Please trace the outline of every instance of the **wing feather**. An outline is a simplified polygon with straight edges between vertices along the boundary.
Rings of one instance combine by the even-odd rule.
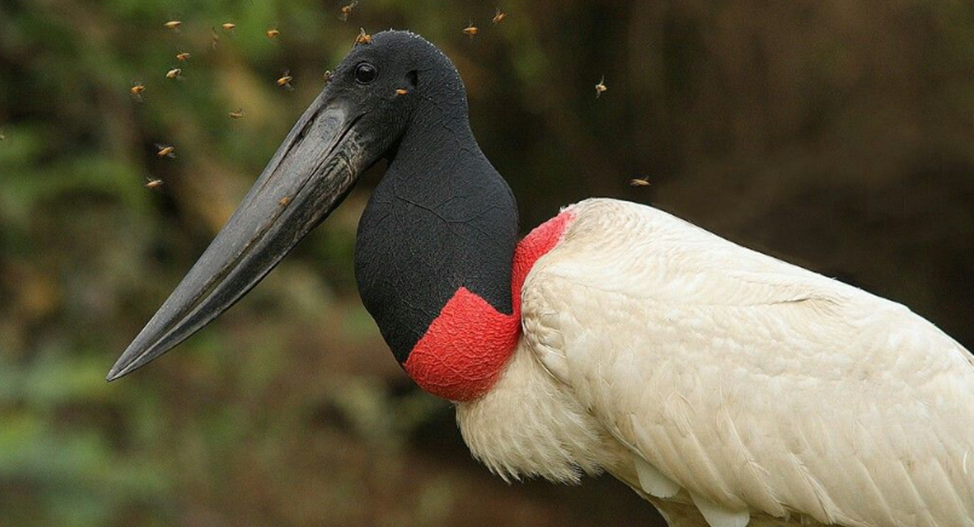
[[[588,200],[572,207],[575,217],[562,242],[535,265],[522,292],[525,334],[541,362],[617,437],[665,476],[698,497],[730,510],[745,508],[778,517],[799,513],[822,523],[859,527],[974,527],[974,484],[963,459],[974,447],[974,364],[968,352],[930,323],[900,305],[732,243],[654,208],[611,200]]]

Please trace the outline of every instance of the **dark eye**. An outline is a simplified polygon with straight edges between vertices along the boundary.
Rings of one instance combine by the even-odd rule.
[[[377,69],[371,63],[364,62],[357,65],[354,73],[356,81],[362,84],[367,84],[373,81],[377,75]]]

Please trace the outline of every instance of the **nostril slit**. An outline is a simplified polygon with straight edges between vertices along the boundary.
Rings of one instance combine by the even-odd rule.
[[[306,137],[310,129],[314,124],[318,118],[322,110],[320,107],[308,120],[305,124],[299,131],[298,135],[296,136],[295,143],[299,142]]]
[[[411,86],[415,88],[418,84],[418,71],[414,70],[407,73],[406,78],[408,82]]]

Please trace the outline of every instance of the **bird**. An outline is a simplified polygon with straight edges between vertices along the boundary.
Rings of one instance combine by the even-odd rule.
[[[583,475],[611,474],[652,504],[672,527],[818,526],[865,527],[974,527],[974,360],[961,344],[902,305],[736,244],[659,209],[621,200],[594,198],[572,204],[519,240],[518,208],[510,187],[482,152],[471,129],[465,85],[449,57],[414,32],[388,30],[374,35],[370,46],[354,46],[286,138],[231,218],[110,370],[109,382],[141,368],[207,325],[246,294],[339,205],[362,173],[383,159],[388,164],[363,213],[356,236],[355,273],[360,296],[401,368],[425,391],[455,403],[458,427],[473,456],[506,481],[535,477],[575,485]]]

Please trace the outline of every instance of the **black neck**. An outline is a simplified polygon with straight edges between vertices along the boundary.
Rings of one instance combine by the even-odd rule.
[[[362,299],[400,363],[405,362],[410,351],[458,288],[463,287],[480,296],[502,313],[511,314],[511,269],[518,228],[516,203],[508,186],[482,153],[471,131],[467,117],[465,98],[457,100],[438,98],[437,105],[426,100],[408,127],[384,177],[375,190],[360,222],[356,250],[356,275]]]

